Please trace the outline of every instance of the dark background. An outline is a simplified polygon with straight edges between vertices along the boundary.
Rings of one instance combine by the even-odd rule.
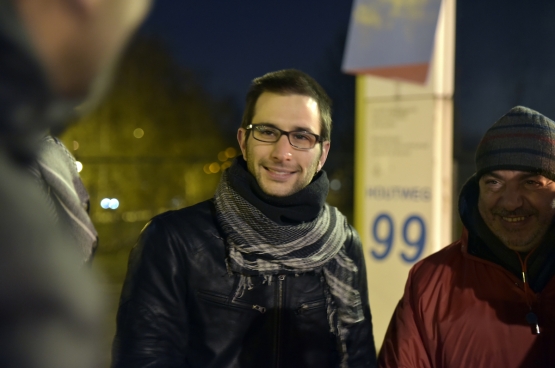
[[[125,55],[114,88],[102,106],[69,129],[62,138],[84,167],[81,175],[91,195],[91,215],[100,235],[99,248],[93,265],[103,277],[111,312],[107,319],[106,359],[113,334],[116,305],[126,269],[127,257],[141,229],[151,217],[161,212],[193,204],[212,196],[222,168],[229,164],[238,151],[235,135],[241,119],[244,95],[252,79],[278,69],[295,68],[305,71],[321,83],[334,102],[334,123],[330,155],[324,168],[335,185],[328,198],[329,203],[336,206],[352,220],[353,196],[354,120],[355,78],[340,71],[352,2],[344,0],[227,1],[159,1],[155,4],[149,17]],[[459,1],[457,7],[454,136],[455,183],[457,190],[474,170],[473,155],[480,138],[488,127],[514,105],[521,104],[537,110],[550,117],[555,117],[555,1]],[[115,210],[100,208],[101,198],[118,198],[121,206]]]
[[[551,118],[555,117],[555,2],[546,0],[519,1],[511,0],[501,2],[489,1],[465,1],[459,0],[457,5],[456,56],[454,135],[454,158],[459,165],[458,176],[459,189],[463,181],[474,172],[474,152],[481,137],[490,126],[513,106],[522,105],[538,111]]]

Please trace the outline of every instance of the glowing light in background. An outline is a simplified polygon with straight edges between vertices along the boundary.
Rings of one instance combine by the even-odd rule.
[[[102,208],[107,209],[109,208],[110,200],[109,198],[105,198],[101,200],[100,204]]]
[[[216,162],[210,164],[209,169],[211,173],[218,173],[220,170],[220,165]]]
[[[226,161],[228,158],[227,153],[226,155],[226,151],[222,151],[218,153],[218,160],[222,162]]]
[[[144,135],[144,130],[140,128],[136,128],[133,132],[134,137],[138,139],[143,137]]]
[[[111,198],[105,198],[101,200],[100,204],[102,208],[106,209],[110,209],[114,210],[118,208],[120,203],[119,204],[119,200],[115,198],[109,199]]]
[[[76,168],[78,172],[81,172],[83,168],[83,164],[79,161],[75,161]]]
[[[73,143],[73,150],[77,150],[79,148],[79,144],[78,142],[74,140]]]
[[[115,198],[111,198],[109,202],[109,208],[113,210],[117,209],[119,206],[119,201]]]
[[[330,188],[335,191],[336,191],[340,190],[341,186],[341,184],[340,180],[336,179],[332,179],[330,183]]]
[[[232,161],[228,160],[233,158],[237,155],[237,151],[234,147],[229,147],[223,151],[220,151],[217,156],[219,161],[223,163],[214,162],[209,164],[204,165],[203,170],[206,174],[215,174],[228,168],[232,165]]]
[[[235,148],[231,147],[230,147],[225,150],[225,154],[228,158],[232,158],[236,156],[236,152]]]

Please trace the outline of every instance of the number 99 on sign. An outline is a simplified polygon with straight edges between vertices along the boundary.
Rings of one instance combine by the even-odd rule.
[[[410,215],[402,222],[401,233],[404,247],[400,254],[401,259],[408,263],[412,263],[418,260],[422,255],[426,242],[426,225],[424,219],[418,215]],[[384,260],[389,256],[395,242],[395,223],[392,217],[386,213],[381,213],[377,215],[372,224],[371,233],[373,239],[376,244],[370,252],[373,257],[378,260]]]

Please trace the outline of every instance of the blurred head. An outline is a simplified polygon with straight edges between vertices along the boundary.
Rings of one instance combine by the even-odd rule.
[[[55,93],[59,96],[67,98],[82,98],[88,95],[96,99],[100,96],[108,83],[110,73],[124,46],[134,31],[144,18],[150,6],[151,0],[11,0],[25,30],[35,54],[46,73],[48,79]]]
[[[281,95],[300,95],[310,97],[316,102],[319,113],[320,123],[320,135],[324,141],[330,141],[332,124],[331,111],[331,100],[321,86],[310,76],[300,71],[292,69],[288,69],[269,73],[261,77],[254,79],[246,96],[246,104],[242,120],[241,128],[245,129],[251,123],[256,112],[255,110],[258,99],[265,92]]]
[[[478,204],[479,213],[490,230],[510,249],[521,252],[529,252],[541,243],[552,224],[555,213],[555,134],[555,123],[540,113],[518,105],[502,117],[486,132],[479,145],[476,155],[477,176],[480,188]]]

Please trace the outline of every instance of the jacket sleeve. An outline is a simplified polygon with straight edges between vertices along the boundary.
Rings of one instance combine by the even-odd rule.
[[[347,350],[349,355],[348,367],[376,367],[376,352],[373,334],[372,320],[369,302],[366,270],[362,245],[358,234],[355,229],[351,227],[352,233],[351,242],[347,248],[349,256],[355,263],[358,269],[358,273],[356,282],[357,288],[360,294],[363,311],[364,320],[349,327],[349,332],[347,338]]]
[[[185,367],[185,350],[188,338],[188,317],[185,305],[186,286],[182,266],[180,248],[176,247],[169,234],[155,218],[143,231],[137,244],[130,254],[128,271],[122,292],[117,318],[117,331],[112,350],[113,357],[112,368],[126,368]]]
[[[419,314],[417,310],[417,298],[413,289],[413,282],[414,266],[409,275],[405,288],[404,294],[397,306],[391,320],[381,349],[379,355],[378,363],[380,368],[431,368],[432,364],[419,328],[421,324]]]

